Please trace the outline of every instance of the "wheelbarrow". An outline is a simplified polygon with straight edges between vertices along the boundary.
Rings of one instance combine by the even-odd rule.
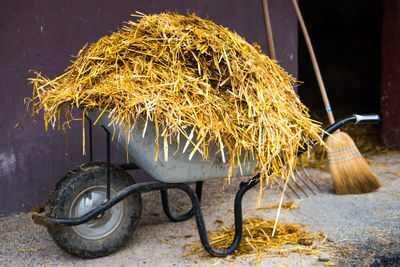
[[[68,253],[84,258],[93,258],[108,255],[122,246],[135,230],[141,215],[142,206],[141,193],[160,190],[164,212],[169,219],[177,222],[187,220],[194,216],[201,242],[207,252],[213,256],[225,256],[232,253],[239,246],[242,236],[242,198],[247,191],[259,183],[260,174],[253,171],[256,162],[243,162],[242,170],[234,169],[234,176],[251,176],[250,181],[241,183],[235,197],[234,206],[235,236],[231,245],[223,250],[217,250],[211,246],[207,233],[200,205],[203,181],[213,179],[220,179],[228,177],[228,166],[223,161],[220,154],[212,153],[213,148],[210,148],[209,158],[205,161],[198,152],[189,162],[187,153],[174,153],[178,148],[176,143],[169,145],[169,153],[168,158],[160,157],[156,162],[154,156],[154,141],[156,137],[155,124],[147,125],[146,136],[142,138],[145,121],[138,120],[131,135],[132,139],[127,145],[127,138],[114,138],[133,163],[117,165],[110,165],[110,148],[111,136],[121,136],[126,131],[122,127],[112,122],[112,117],[106,112],[92,111],[87,114],[89,129],[90,146],[89,150],[90,162],[82,165],[70,171],[61,178],[49,194],[49,198],[42,213],[34,212],[31,215],[33,223],[47,227],[49,233],[57,245]],[[105,130],[107,138],[106,146],[107,159],[105,163],[92,162],[93,158],[92,133],[92,121]],[[168,195],[168,189],[178,189],[186,193],[193,205],[184,215],[176,215],[171,211]],[[339,121],[328,127],[322,135],[323,139],[347,123],[379,122],[379,115],[353,115]],[[158,181],[137,184],[126,170],[142,168]],[[194,190],[189,185],[190,181],[197,183]],[[306,152],[302,150],[298,154]],[[218,150],[217,146],[214,151]]]

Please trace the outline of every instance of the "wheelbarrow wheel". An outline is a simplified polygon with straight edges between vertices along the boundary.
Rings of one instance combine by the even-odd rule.
[[[94,258],[104,256],[109,254],[121,247],[128,239],[136,228],[141,214],[142,204],[140,193],[134,193],[129,196],[100,215],[95,219],[83,224],[74,226],[52,227],[47,228],[50,235],[58,246],[67,252],[73,255],[84,258]],[[72,170],[65,175],[55,186],[51,192],[46,207],[46,215],[55,218],[69,218],[81,216],[101,204],[106,200],[106,186],[107,182],[106,173],[106,163],[89,163]],[[124,170],[118,167],[111,165],[111,187],[110,189],[111,197],[121,190],[135,183],[132,177]]]

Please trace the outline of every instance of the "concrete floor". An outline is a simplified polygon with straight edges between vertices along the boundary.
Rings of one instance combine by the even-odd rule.
[[[339,266],[400,266],[400,153],[394,152],[371,156],[371,166],[383,185],[378,191],[366,194],[339,196],[333,194],[329,172],[315,169],[309,170],[324,192],[298,200],[289,190],[284,201],[297,201],[300,208],[281,214],[280,221],[285,222],[309,224],[316,231],[322,230],[328,237],[326,257],[333,263]],[[55,245],[43,227],[33,225],[27,213],[0,218],[0,266],[162,266],[210,266],[214,265],[233,266],[254,265],[258,258],[237,258],[232,262],[219,258],[203,261],[196,255],[185,257],[184,245],[199,240],[194,219],[178,223],[170,222],[163,213],[159,193],[153,192],[143,194],[143,212],[140,224],[125,247],[106,257],[89,260],[80,259],[66,254]],[[239,180],[222,188],[222,181],[205,182],[202,204],[203,213],[208,230],[213,230],[217,228],[216,220],[222,220],[224,224],[230,226],[233,219],[233,201]],[[263,257],[257,266],[277,266],[281,265],[298,266],[325,266],[318,255],[308,255],[293,253],[287,256]],[[276,210],[252,210],[258,197],[258,187],[248,192],[243,201],[243,210],[244,218],[259,217],[270,220],[275,218]],[[277,204],[281,193],[273,188],[265,191],[262,198],[261,206]],[[174,192],[171,196],[171,202],[184,207],[188,200],[178,192]]]

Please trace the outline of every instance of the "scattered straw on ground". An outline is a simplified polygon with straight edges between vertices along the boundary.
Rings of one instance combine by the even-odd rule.
[[[303,253],[307,255],[315,254],[318,255],[323,252],[329,250],[324,245],[325,237],[322,232],[315,234],[303,229],[308,226],[304,224],[278,223],[274,236],[272,236],[275,220],[266,221],[260,218],[250,218],[243,221],[243,235],[242,240],[237,250],[233,253],[234,257],[253,257],[257,258],[257,264],[262,256],[286,256],[290,253]],[[220,250],[226,248],[231,244],[235,234],[234,226],[230,228],[225,227],[221,221],[217,221],[219,227],[215,232],[211,233],[210,242],[215,248]],[[191,251],[186,255],[199,255],[202,259],[208,256],[199,242],[195,244],[188,244],[184,246]]]
[[[38,72],[35,78],[30,79],[33,86],[33,95],[29,102],[35,115],[43,110],[46,130],[49,123],[53,128],[65,128],[72,119],[72,109],[76,107],[83,110],[97,109],[110,110],[113,122],[125,126],[128,132],[132,130],[137,119],[153,122],[163,129],[159,131],[155,144],[155,160],[157,160],[159,148],[159,139],[170,140],[188,139],[195,146],[189,157],[200,151],[207,158],[209,144],[216,144],[223,160],[228,164],[232,174],[233,168],[237,163],[239,155],[246,155],[257,162],[256,169],[266,176],[273,175],[287,177],[287,172],[292,170],[296,162],[296,153],[301,145],[308,144],[312,138],[321,141],[318,135],[321,131],[318,125],[309,118],[307,109],[299,100],[293,89],[297,81],[289,75],[273,60],[264,55],[257,45],[250,45],[245,40],[229,30],[210,21],[199,18],[194,15],[184,16],[172,13],[147,16],[140,14],[137,22],[130,21],[120,30],[82,49],[75,60],[60,77],[49,79]],[[198,140],[191,140],[191,133],[186,130],[192,127],[197,134]],[[65,114],[64,123],[60,123],[62,110]]]
[[[277,204],[275,205],[271,205],[263,207],[259,207],[249,208],[249,210],[258,210],[275,209],[280,209],[278,208],[284,209],[284,212],[287,212],[294,209],[300,208],[300,204],[299,204],[294,201],[289,201],[291,202],[287,202],[280,204],[282,205]],[[295,205],[298,204],[297,206]]]

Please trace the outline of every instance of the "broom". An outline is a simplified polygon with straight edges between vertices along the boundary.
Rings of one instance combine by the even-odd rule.
[[[338,131],[328,137],[326,144],[331,151],[328,153],[328,157],[330,169],[336,194],[357,194],[370,192],[380,187],[380,184],[376,176],[360,153],[354,142],[350,136],[344,132]],[[292,0],[305,41],[310,54],[311,59],[326,110],[331,125],[335,122],[326,91],[323,82],[322,78],[310,40],[304,21],[296,0]]]

